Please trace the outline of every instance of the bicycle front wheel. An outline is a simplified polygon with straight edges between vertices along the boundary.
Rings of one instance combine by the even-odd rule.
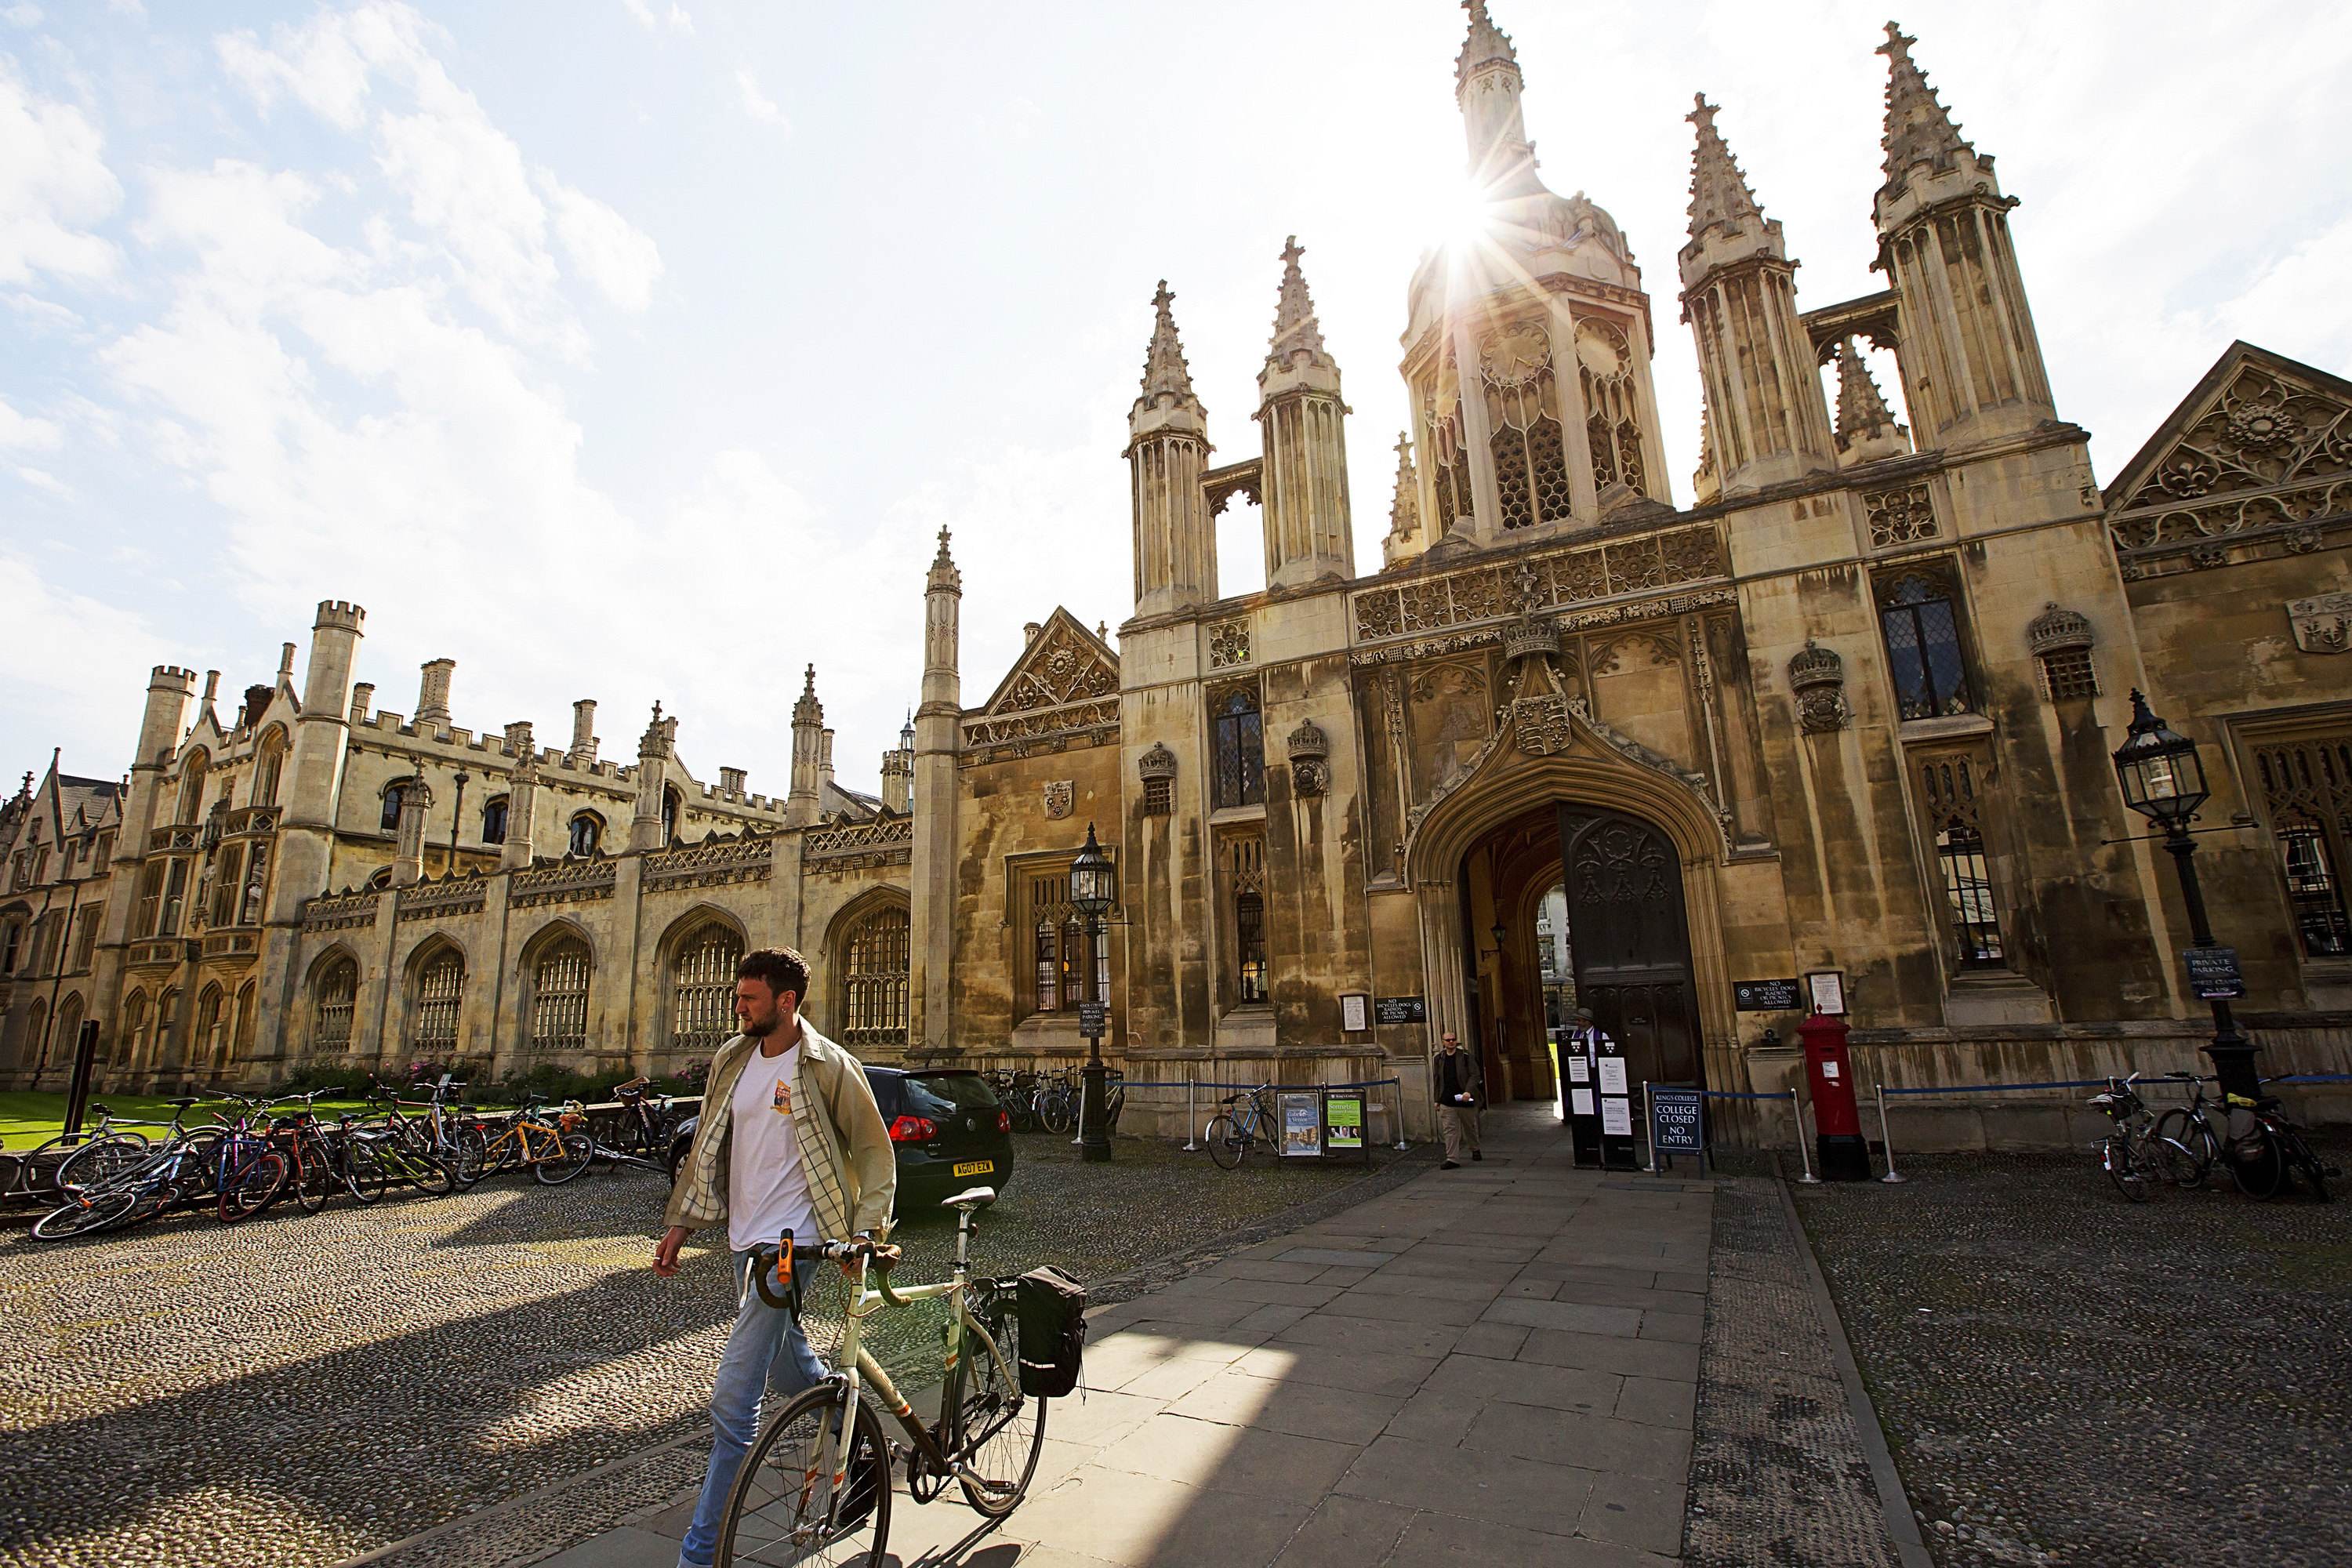
[[[2178,1143],[2189,1161],[2184,1175],[2175,1177],[2183,1185],[2195,1186],[2203,1184],[2210,1173],[2218,1150],[2211,1129],[2201,1118],[2192,1116],[2186,1108],[2177,1107],[2163,1113],[2154,1123],[2154,1136],[2160,1142]]]
[[[1230,1170],[1237,1168],[1244,1157],[1247,1145],[1229,1115],[1220,1114],[1210,1122],[1203,1137],[1213,1162],[1221,1168]]]
[[[961,1489],[971,1508],[986,1517],[1000,1518],[1011,1512],[1024,1498],[1042,1452],[1047,1413],[1045,1398],[1025,1399],[1018,1384],[1017,1318],[1009,1301],[1000,1301],[976,1315],[997,1349],[995,1355],[977,1334],[967,1334],[964,1341],[963,1457],[976,1476],[960,1476]]]
[[[545,1184],[559,1184],[571,1180],[587,1168],[593,1157],[593,1144],[584,1132],[572,1131],[562,1134],[559,1141],[560,1148],[551,1151],[533,1165],[535,1179]]]
[[[793,1563],[823,1568],[883,1568],[890,1517],[889,1452],[870,1399],[859,1401],[845,1455],[834,1438],[841,1419],[843,1394],[829,1384],[806,1390],[784,1405],[754,1443],[739,1472],[719,1526],[715,1563],[720,1568],[739,1563]]]
[[[2141,1164],[2157,1179],[2179,1186],[2195,1186],[2201,1178],[2201,1168],[2197,1156],[2180,1141],[2153,1133],[2138,1141],[2135,1152]]]
[[[55,1240],[100,1232],[127,1223],[141,1202],[140,1193],[121,1188],[71,1202],[44,1215],[32,1226],[31,1235],[37,1239]]]
[[[383,1152],[370,1140],[354,1140],[343,1151],[342,1180],[353,1197],[362,1204],[373,1205],[380,1200],[389,1185],[389,1174],[385,1166]]]
[[[1057,1095],[1045,1101],[1040,1110],[1040,1121],[1044,1131],[1054,1135],[1069,1131],[1072,1124],[1071,1106],[1066,1097]]]
[[[135,1134],[116,1133],[92,1141],[69,1153],[58,1168],[54,1178],[60,1190],[102,1185],[144,1161],[152,1152],[144,1139]]]
[[[2129,1200],[2135,1203],[2146,1203],[2152,1184],[2150,1172],[2137,1157],[2128,1139],[2119,1134],[2108,1139],[2103,1146],[2103,1165],[2114,1184]]]
[[[221,1183],[216,1215],[222,1224],[234,1224],[260,1212],[276,1197],[286,1177],[287,1168],[283,1154],[268,1149],[231,1170]]]

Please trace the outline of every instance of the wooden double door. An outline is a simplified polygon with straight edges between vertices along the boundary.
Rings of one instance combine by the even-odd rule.
[[[1702,1053],[1679,856],[1666,835],[1646,820],[1565,803],[1557,808],[1573,972],[1579,1003],[1593,1011],[1596,1023],[1624,1047],[1633,1081],[1702,1084]]]

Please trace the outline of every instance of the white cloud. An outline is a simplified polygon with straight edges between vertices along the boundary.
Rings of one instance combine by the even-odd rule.
[[[15,470],[16,477],[26,485],[46,492],[58,499],[69,500],[74,496],[72,489],[46,470],[27,466],[19,466]]]
[[[678,4],[672,3],[664,13],[658,13],[649,0],[623,0],[624,7],[647,30],[656,30],[666,22],[669,29],[691,36],[696,32],[691,17]]]
[[[58,426],[47,420],[23,415],[12,407],[4,400],[0,400],[0,449],[45,450],[55,449],[61,442],[62,433]]]
[[[742,107],[753,120],[765,123],[788,125],[780,106],[765,96],[761,90],[755,74],[750,68],[741,68],[736,73],[736,81]]]
[[[614,303],[633,311],[644,310],[650,302],[653,285],[664,270],[656,244],[610,206],[543,174],[541,184],[554,211],[555,230],[575,268],[595,285]]]
[[[15,5],[0,11],[0,19],[20,27],[30,28],[38,25],[43,19],[44,14],[39,6],[28,3]]]
[[[5,57],[0,57],[0,282],[28,283],[37,271],[61,279],[94,279],[111,275],[120,258],[114,244],[89,229],[118,207],[122,189],[102,157],[103,139],[98,126],[76,106],[36,98],[9,73]]]
[[[136,689],[152,665],[174,658],[166,637],[142,616],[51,584],[27,559],[0,552],[0,623],[11,630],[0,642],[0,682],[8,686],[26,738],[39,736],[41,746],[62,745],[80,762],[75,772],[103,774],[125,760],[120,707],[93,700],[93,692]]]

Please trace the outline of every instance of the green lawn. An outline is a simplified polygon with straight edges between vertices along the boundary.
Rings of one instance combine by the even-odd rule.
[[[30,1092],[0,1092],[0,1149],[23,1150],[34,1148],[62,1131],[67,1099],[63,1093]],[[92,1097],[109,1106],[117,1119],[169,1122],[173,1109],[167,1100],[142,1096],[107,1094]],[[316,1106],[321,1112],[365,1110],[359,1102],[321,1100]],[[192,1122],[201,1124],[208,1119],[208,1109],[201,1104],[192,1114]],[[95,1111],[86,1115],[85,1129],[96,1126]],[[151,1138],[158,1134],[160,1128],[142,1128]]]

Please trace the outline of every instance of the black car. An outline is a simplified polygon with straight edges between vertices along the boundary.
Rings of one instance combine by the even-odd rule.
[[[865,1069],[890,1137],[898,1165],[898,1215],[904,1219],[970,1186],[987,1185],[1002,1194],[1013,1174],[1013,1152],[1010,1119],[988,1080],[971,1071],[908,1069],[868,1066]],[[674,1182],[698,1130],[699,1116],[683,1121],[675,1134],[667,1155]]]

